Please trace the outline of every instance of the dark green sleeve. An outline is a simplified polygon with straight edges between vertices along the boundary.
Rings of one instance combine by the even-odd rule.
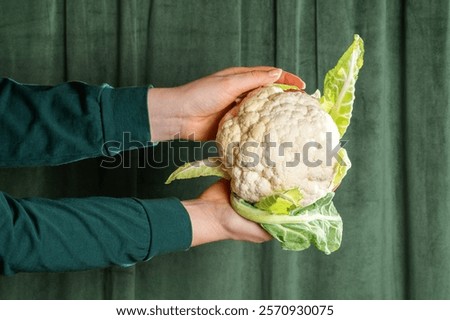
[[[18,272],[63,271],[82,270],[106,267],[111,265],[128,266],[160,254],[188,249],[192,239],[192,231],[188,214],[178,199],[173,198],[153,200],[123,199],[100,197],[52,200],[39,198],[15,199],[0,191],[0,273],[11,274]],[[147,107],[147,87],[125,88],[116,89],[107,85],[91,86],[78,82],[65,83],[54,87],[19,84],[9,79],[0,79],[0,166],[56,165],[91,157],[108,156],[130,148],[144,147],[150,144],[150,132]],[[104,148],[106,143],[112,148]]]
[[[0,166],[22,166],[55,165],[103,155],[110,156],[129,148],[144,147],[151,145],[147,106],[147,87],[113,88],[106,84],[99,86],[92,86],[79,82],[71,82],[51,87],[47,86],[27,85],[21,84],[9,79],[0,79]]]
[[[130,266],[139,261],[145,261],[159,254],[189,249],[192,237],[191,224],[187,213],[178,199],[172,198],[154,200],[122,199],[99,197],[53,200],[37,198],[23,199],[15,199],[4,193],[0,193],[0,272],[7,275],[19,272],[36,272],[84,270],[115,265],[122,266]]]

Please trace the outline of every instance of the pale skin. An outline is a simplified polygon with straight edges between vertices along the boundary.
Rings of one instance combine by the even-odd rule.
[[[154,88],[149,90],[147,99],[152,140],[157,141],[170,140],[177,136],[183,139],[208,140],[214,140],[217,132],[218,124],[227,111],[233,107],[237,98],[243,94],[258,87],[275,82],[293,85],[303,89],[305,85],[301,79],[294,75],[277,68],[261,66],[259,67],[241,67],[229,68],[181,86],[172,88]],[[238,240],[259,243],[270,240],[271,236],[257,224],[243,218],[232,209],[229,201],[230,191],[228,181],[222,180],[207,189],[199,198],[182,202],[188,213],[192,224],[193,237],[191,246],[196,246],[206,243],[223,240]]]

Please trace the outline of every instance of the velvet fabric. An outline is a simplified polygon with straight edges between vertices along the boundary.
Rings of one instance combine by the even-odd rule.
[[[326,71],[333,67],[356,33],[364,39],[366,48],[365,63],[358,81],[352,123],[345,137],[353,167],[336,194],[335,203],[344,221],[343,243],[339,251],[328,256],[312,248],[302,252],[283,251],[275,241],[261,245],[228,241],[206,245],[183,252],[162,256],[129,268],[115,268],[67,273],[18,274],[11,277],[0,277],[0,298],[5,299],[450,299],[450,162],[449,158],[450,142],[450,8],[447,0],[425,1],[352,0],[316,1],[273,0],[121,1],[100,0],[58,1],[1,0],[0,5],[0,75],[28,83],[55,84],[70,80],[79,80],[94,84],[108,83],[114,86],[176,86],[229,66],[274,65],[299,75],[305,80],[309,93],[322,88]],[[67,197],[100,196],[152,198],[174,196],[184,199],[197,196],[214,179],[202,179],[165,186],[163,182],[174,167],[207,151],[196,144],[181,141],[174,143],[162,143],[144,152],[133,151],[123,154],[130,165],[111,170],[98,167],[101,159],[91,159],[56,167],[34,167],[0,170],[0,189],[14,196]]]

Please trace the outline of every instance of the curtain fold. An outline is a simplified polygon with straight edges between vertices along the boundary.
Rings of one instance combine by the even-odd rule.
[[[449,156],[449,125],[450,107],[449,90],[450,86],[449,59],[449,24],[450,8],[448,2],[431,6],[423,2],[407,2],[405,10],[405,55],[406,65],[404,79],[406,83],[404,95],[404,127],[406,135],[405,156],[405,170],[407,189],[406,199],[408,252],[407,263],[409,267],[408,287],[410,296],[414,298],[424,298],[428,296],[449,297],[450,277],[448,272],[442,273],[442,270],[450,270],[450,236],[449,232],[450,220],[450,200],[447,191],[450,185]]]
[[[450,6],[447,0],[426,1],[348,0],[325,1],[297,0],[198,0],[194,1],[154,0],[110,1],[106,0],[54,1],[0,0],[0,76],[30,83],[55,84],[70,80],[79,80],[95,84],[106,82],[115,86],[153,85],[160,87],[179,85],[230,66],[274,65],[299,75],[306,81],[308,93],[323,89],[324,75],[335,63],[357,32],[365,41],[365,62],[358,81],[352,123],[344,138],[353,166],[336,195],[335,203],[344,220],[343,244],[339,251],[327,257],[313,248],[301,252],[284,252],[275,241],[260,245],[228,241],[206,245],[184,252],[163,256],[127,269],[117,268],[58,274],[18,274],[12,277],[0,277],[0,299],[450,299],[450,203],[448,192],[450,185]],[[0,169],[0,189],[17,197],[40,196],[53,198],[101,195],[118,197],[133,196],[148,198],[175,196],[185,199],[195,197],[216,179],[207,178],[165,186],[163,182],[176,165],[205,155],[194,142],[179,141],[172,143],[162,143],[150,150],[126,152],[127,167],[112,170],[99,167],[101,159],[92,159],[57,167]]]

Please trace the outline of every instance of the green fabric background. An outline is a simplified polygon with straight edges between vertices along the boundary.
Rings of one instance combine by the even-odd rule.
[[[366,43],[365,65],[360,74],[353,120],[346,135],[348,151],[354,165],[336,196],[335,203],[344,220],[344,239],[340,250],[328,257],[312,248],[303,252],[285,252],[274,242],[261,245],[232,242],[210,244],[185,252],[163,256],[127,269],[114,268],[84,272],[53,274],[19,274],[12,277],[0,277],[0,299],[360,299],[450,299],[450,171],[450,9],[448,0],[434,1],[345,0],[325,1],[247,1],[243,0],[163,1],[51,1],[1,0],[0,5],[0,74],[27,83],[55,84],[68,80],[80,80],[95,84],[106,82],[116,86],[140,85],[175,86],[229,66],[246,65],[275,65],[303,76],[309,92],[322,87],[322,78],[358,32]],[[107,170],[99,167],[100,159],[92,159],[64,166],[0,170],[0,189],[16,196],[79,197],[94,195],[155,197],[174,195],[184,198],[194,197],[213,180],[205,179],[187,183],[182,182],[166,187],[162,183],[174,166],[167,168],[158,159],[170,149],[166,143],[146,152],[161,169],[139,168],[145,153],[129,152],[130,168]],[[179,142],[170,152],[178,164],[187,160],[185,143]]]

